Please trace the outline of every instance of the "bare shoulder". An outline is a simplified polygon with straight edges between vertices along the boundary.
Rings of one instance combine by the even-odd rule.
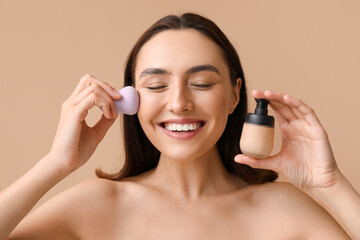
[[[11,239],[91,239],[107,230],[107,225],[116,206],[116,200],[119,195],[119,184],[113,181],[102,179],[94,179],[79,184],[68,189],[52,198],[43,204],[22,220],[12,234]],[[88,237],[89,234],[94,236]]]
[[[115,181],[107,180],[108,179],[95,178],[97,179],[92,179],[81,183],[71,188],[64,192],[64,196],[68,195],[70,197],[75,200],[77,198],[96,198],[100,196],[107,198],[111,198],[116,196],[118,191],[118,187]]]
[[[66,190],[44,204],[44,207],[54,205],[56,205],[64,210],[68,210],[72,212],[77,212],[80,214],[82,209],[87,212],[91,212],[91,209],[96,209],[101,208],[107,205],[112,201],[115,201],[118,194],[118,187],[116,182],[105,179],[93,179],[81,183],[70,188]]]
[[[110,206],[111,207],[116,207],[111,203],[115,203],[127,196],[127,194],[136,191],[141,185],[127,179],[116,181],[100,178],[96,178],[81,183],[77,185],[72,187],[55,197],[60,202],[63,200],[68,203],[73,203],[66,205],[72,208],[76,208],[77,205],[81,205],[83,208],[87,206],[91,207],[95,206],[100,207]]]
[[[291,184],[284,182],[274,182],[253,186],[254,193],[252,198],[254,202],[265,215],[265,218],[269,217],[269,221],[271,218],[282,225],[280,231],[286,226],[293,231],[298,233],[302,238],[327,239],[349,239],[344,231],[330,214],[322,207],[306,194]]]
[[[304,207],[305,206],[314,206],[315,202],[308,196],[291,184],[284,182],[272,182],[253,186],[255,191],[254,197],[259,200],[262,199],[266,199],[266,202],[262,201],[264,206],[271,205],[276,206],[278,205],[283,206],[288,204],[291,205],[295,204],[300,207],[300,205]]]
[[[305,217],[309,214],[314,216],[314,211],[321,215],[328,213],[324,210],[315,202],[308,196],[304,193],[291,184],[284,182],[272,182],[254,186],[253,200],[260,208],[276,210],[277,216],[282,216],[287,217],[291,215],[299,217]]]

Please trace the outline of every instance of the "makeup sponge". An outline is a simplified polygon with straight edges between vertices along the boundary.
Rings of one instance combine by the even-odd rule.
[[[119,100],[115,100],[114,102],[116,110],[120,115],[122,113],[128,115],[132,115],[136,114],[138,109],[139,103],[139,98],[138,94],[134,88],[130,86],[126,86],[118,91],[122,96],[123,97]]]

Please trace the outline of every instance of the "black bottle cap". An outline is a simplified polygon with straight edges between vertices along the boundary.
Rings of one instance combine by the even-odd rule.
[[[274,127],[274,117],[272,116],[267,115],[268,113],[267,107],[269,103],[269,101],[265,99],[255,99],[257,103],[256,110],[255,108],[255,113],[249,113],[246,118],[245,122],[247,123],[261,125],[270,127]]]

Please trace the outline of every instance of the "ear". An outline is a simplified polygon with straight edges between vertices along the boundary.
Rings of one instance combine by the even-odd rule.
[[[242,79],[241,78],[237,78],[236,80],[236,84],[232,86],[232,97],[231,108],[229,114],[232,114],[240,100],[240,91],[242,83]]]

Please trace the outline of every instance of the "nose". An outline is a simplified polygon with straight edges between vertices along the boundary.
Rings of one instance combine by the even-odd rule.
[[[191,92],[186,88],[188,87],[177,84],[175,84],[175,85],[171,87],[167,97],[168,99],[167,104],[167,108],[169,111],[177,114],[193,110],[194,106],[191,95]]]

